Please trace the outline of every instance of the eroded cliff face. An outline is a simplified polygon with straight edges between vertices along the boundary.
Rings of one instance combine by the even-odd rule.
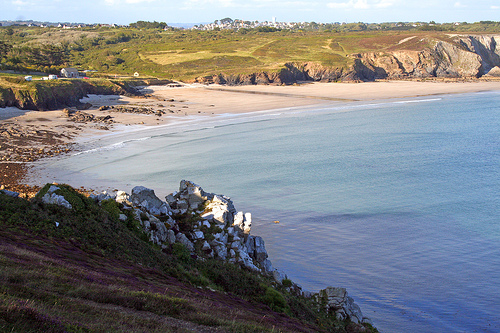
[[[198,78],[195,81],[202,83],[215,83],[231,85],[250,84],[291,84],[301,81],[323,81],[327,82],[346,81],[372,81],[378,79],[431,78],[477,78],[486,74],[496,67],[500,65],[500,46],[497,46],[500,36],[486,35],[456,35],[448,40],[427,40],[429,47],[419,50],[405,49],[403,45],[395,50],[379,52],[352,54],[349,57],[353,64],[347,68],[322,66],[316,63],[288,63],[278,72],[266,72],[243,75],[226,75],[222,74]]]
[[[155,79],[145,80],[122,81],[104,80],[97,81],[75,80],[40,81],[24,82],[21,84],[14,83],[9,86],[0,84],[0,107],[13,106],[26,110],[35,110],[42,111],[74,106],[80,105],[80,99],[89,94],[115,95],[140,95],[140,92],[134,87],[143,85],[164,84],[170,83],[172,81]]]
[[[494,67],[500,65],[499,51],[496,47],[495,36],[456,36],[453,42],[438,40],[432,41],[433,47],[417,51],[407,50],[379,53],[356,54],[355,69],[360,80],[411,78],[444,77],[457,78],[464,78],[481,77]]]

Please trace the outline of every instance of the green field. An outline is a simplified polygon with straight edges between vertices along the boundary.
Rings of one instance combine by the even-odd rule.
[[[301,63],[310,62],[334,68],[349,68],[353,63],[352,54],[368,52],[385,52],[401,50],[421,50],[432,45],[437,40],[452,41],[452,34],[460,34],[460,31],[422,31],[422,29],[345,31],[319,30],[312,31],[294,30],[286,30],[271,32],[260,32],[256,30],[235,31],[229,30],[215,31],[138,29],[130,28],[91,28],[64,30],[57,28],[19,27],[14,28],[0,27],[0,41],[9,45],[10,49],[2,54],[1,63],[4,69],[20,69],[56,73],[63,67],[75,67],[82,70],[96,70],[101,74],[131,75],[136,72],[143,76],[148,76],[189,81],[201,76],[224,74],[245,74],[269,71],[277,71],[289,62]],[[470,34],[472,27],[482,33],[485,24],[460,26],[464,33]],[[499,28],[495,25],[489,28],[493,29]],[[446,29],[459,29],[451,26]]]

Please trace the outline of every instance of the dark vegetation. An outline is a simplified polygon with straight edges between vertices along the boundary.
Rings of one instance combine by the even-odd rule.
[[[38,196],[30,200],[11,197],[0,193],[0,314],[0,332],[168,332],[172,331],[221,332],[340,332],[377,331],[368,325],[364,327],[345,321],[338,321],[319,309],[315,303],[289,290],[292,282],[279,284],[266,277],[232,264],[214,260],[198,260],[179,244],[163,250],[151,244],[132,214],[125,211],[127,218],[123,223],[118,217],[123,207],[111,200],[99,204],[65,185],[59,185],[61,194],[71,203],[73,209],[41,203],[40,197],[49,187],[43,188]]]

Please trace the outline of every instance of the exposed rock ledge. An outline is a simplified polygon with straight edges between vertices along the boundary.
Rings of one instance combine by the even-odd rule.
[[[491,70],[500,65],[500,48],[498,44],[500,36],[490,35],[472,35],[466,36],[458,35],[449,40],[443,40],[424,38],[421,42],[431,46],[416,50],[409,46],[406,50],[404,43],[395,50],[387,50],[383,52],[362,53],[349,55],[352,65],[346,68],[338,67],[330,67],[311,62],[301,63],[287,63],[280,71],[235,75],[220,74],[197,78],[196,81],[202,83],[214,83],[232,85],[265,84],[291,84],[301,81],[323,81],[327,82],[346,81],[373,81],[377,79],[409,79],[432,78],[478,78],[488,74]]]
[[[181,180],[179,191],[168,195],[164,202],[156,196],[153,190],[142,186],[134,187],[130,195],[121,190],[112,195],[105,192],[90,197],[100,203],[106,200],[113,200],[122,204],[123,210],[132,211],[153,243],[165,249],[178,243],[186,247],[192,255],[200,260],[210,257],[226,261],[260,273],[272,276],[277,282],[287,286],[291,292],[315,299],[318,309],[324,309],[341,320],[348,319],[355,323],[372,323],[369,318],[364,317],[359,307],[347,293],[345,288],[329,287],[317,293],[305,291],[298,285],[290,281],[285,273],[273,267],[266,251],[264,241],[261,237],[250,234],[252,219],[250,213],[237,212],[230,198],[225,196],[206,192],[199,186],[189,181]],[[56,204],[72,210],[71,205],[57,185],[49,185],[39,193],[43,202],[50,204]],[[119,219],[126,221],[127,215],[121,214]],[[9,192],[9,196],[17,193]]]

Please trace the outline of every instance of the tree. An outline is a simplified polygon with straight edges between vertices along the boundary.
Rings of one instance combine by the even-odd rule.
[[[271,27],[266,26],[262,27],[259,27],[255,30],[259,32],[264,32],[266,33],[279,31],[280,30],[274,27]]]
[[[224,18],[219,21],[223,24],[227,24],[225,23],[229,24],[233,23],[233,20],[231,18],[227,17],[228,18]]]
[[[165,22],[160,22],[152,21],[154,22],[144,21],[138,21],[135,23],[131,23],[130,26],[134,28],[141,29],[162,29],[168,26]]]
[[[39,67],[54,66],[58,66],[62,65],[67,62],[68,56],[67,48],[63,46],[59,47],[54,45],[44,45],[40,47],[23,47],[21,50],[21,54],[23,55],[24,61],[27,65],[31,65]]]
[[[0,61],[7,56],[8,52],[12,49],[12,46],[11,45],[6,43],[2,41],[0,41]]]

